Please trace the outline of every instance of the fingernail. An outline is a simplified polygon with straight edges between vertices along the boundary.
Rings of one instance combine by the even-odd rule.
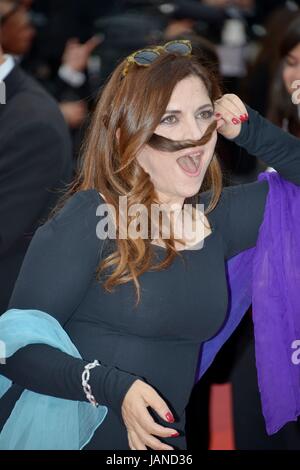
[[[176,421],[175,420],[173,416],[169,411],[165,416],[166,416],[167,421],[172,422]]]
[[[244,122],[248,120],[249,118],[248,114],[243,114],[245,115],[240,115],[240,118],[241,122]]]
[[[217,117],[221,117],[221,114],[219,113],[215,113],[216,118]]]
[[[235,118],[233,118],[232,121],[233,124],[236,125],[240,123],[239,119]]]
[[[177,432],[173,434],[169,437],[178,437],[179,436],[179,432]]]

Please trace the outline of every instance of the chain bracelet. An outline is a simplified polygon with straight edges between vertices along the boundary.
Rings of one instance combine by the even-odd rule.
[[[100,366],[99,360],[95,360],[95,361],[86,365],[82,374],[82,386],[88,400],[93,406],[98,407],[99,405],[96,400],[92,393],[92,391],[91,387],[89,383],[90,375],[90,370],[96,367],[96,366]]]

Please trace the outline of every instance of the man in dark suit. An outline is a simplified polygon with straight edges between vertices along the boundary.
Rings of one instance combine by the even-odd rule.
[[[0,82],[5,83],[6,99],[6,104],[0,104],[0,315],[5,311],[17,276],[30,241],[38,225],[45,219],[56,202],[66,184],[70,182],[72,175],[72,158],[70,137],[64,120],[55,101],[31,78],[22,71],[14,62],[12,56],[4,55],[1,45],[1,28],[0,31]],[[8,3],[15,3],[0,0],[0,28],[9,13]]]

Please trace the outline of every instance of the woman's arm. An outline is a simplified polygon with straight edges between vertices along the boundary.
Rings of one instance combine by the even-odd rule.
[[[24,388],[32,391],[38,393],[71,400],[82,401],[87,401],[81,382],[84,366],[95,359],[85,360],[75,358],[51,346],[43,344],[32,344],[20,349],[12,356],[7,360],[5,365],[0,365],[0,373],[15,383]],[[91,386],[93,394],[100,405],[105,405],[111,407],[121,418],[121,405],[126,394],[131,385],[138,379],[143,380],[139,377],[111,366],[102,363],[101,367],[97,367],[91,370],[89,383]]]
[[[244,250],[255,246],[258,236],[260,226],[263,220],[265,207],[269,186],[268,181],[261,181],[227,187],[223,189],[220,200],[217,206],[207,217],[220,232],[223,238],[225,258],[227,259],[234,256]],[[241,130],[238,136],[232,139],[236,144],[244,148],[251,154],[256,156],[278,171],[282,177],[300,186],[300,140],[283,131],[259,115],[259,113],[247,106],[247,111],[249,115],[249,120],[242,123]],[[233,100],[234,95],[226,95],[220,102],[224,104],[222,110],[227,108],[227,112],[234,115],[226,114],[228,127],[233,116],[238,117],[238,113],[234,114],[239,105],[239,98],[233,106],[225,97],[229,96]],[[201,194],[200,199],[205,203],[210,196],[209,192]]]
[[[258,112],[246,105],[247,111],[249,116],[249,120],[243,123],[240,134],[232,141],[238,145],[246,149],[248,153],[255,156],[260,159],[280,173],[282,177],[300,186],[300,139],[291,135],[261,116]]]
[[[85,294],[98,263],[101,242],[96,235],[96,208],[99,203],[96,192],[86,191],[72,197],[63,209],[55,218],[38,229],[28,249],[9,304],[9,308],[42,310],[53,316],[63,327],[70,318]],[[81,359],[75,358],[53,347],[43,344],[33,344],[20,349],[8,359],[5,365],[0,365],[0,373],[22,387],[40,393],[73,400],[86,400],[81,383],[81,376],[85,365],[97,358],[101,364],[101,358],[93,357]],[[105,364],[92,370],[90,382],[95,397],[100,404],[111,406],[119,413],[124,396],[131,385],[139,377]]]

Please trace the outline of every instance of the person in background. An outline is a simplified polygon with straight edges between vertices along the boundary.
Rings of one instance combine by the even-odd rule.
[[[36,32],[34,27],[31,22],[29,14],[26,6],[17,2],[15,2],[14,6],[5,17],[1,24],[2,36],[2,49],[15,56],[22,57],[31,48]]]
[[[269,16],[264,26],[266,32],[261,44],[257,55],[253,63],[249,65],[248,73],[241,85],[241,91],[242,95],[247,102],[256,109],[265,117],[268,113],[270,89],[277,66],[279,58],[279,50],[281,41],[284,34],[289,25],[297,14],[297,10],[295,6],[290,5],[287,7],[276,8]]]
[[[101,38],[94,36],[82,44],[77,37],[68,40],[62,57],[62,61],[57,74],[52,83],[54,87],[53,94],[59,102],[59,107],[70,130],[73,143],[73,155],[76,166],[77,159],[82,141],[84,131],[88,116],[90,106],[93,100],[89,96],[91,92],[88,81],[86,71],[88,66],[88,62],[92,52],[100,43]]]
[[[77,149],[80,144],[80,129],[84,125],[88,112],[88,105],[85,99],[90,93],[85,72],[87,68],[89,58],[92,52],[100,42],[99,37],[93,36],[88,40],[81,43],[77,36],[81,32],[76,30],[75,25],[68,30],[68,25],[73,23],[71,19],[71,4],[69,9],[62,8],[66,15],[62,17],[66,26],[66,31],[62,31],[58,38],[54,38],[56,31],[53,27],[53,23],[45,17],[42,21],[41,16],[37,17],[31,10],[37,2],[30,0],[23,0],[19,2],[15,2],[15,6],[7,17],[2,29],[2,47],[5,52],[13,55],[25,71],[38,80],[41,84],[59,103],[60,109],[70,130],[73,139],[74,157],[77,153]],[[47,43],[54,44],[61,38],[63,42],[60,46],[61,48],[58,63],[54,65],[47,55],[40,57],[36,57],[36,42],[43,42],[43,36],[41,36],[41,29],[49,27],[49,36],[45,38]],[[61,31],[63,28],[63,21],[59,24]],[[68,33],[75,36],[68,38]],[[40,23],[45,26],[40,28]]]
[[[6,21],[12,18],[12,13],[16,6],[15,2],[0,0],[0,81],[4,82],[6,91],[6,104],[0,104],[0,264],[1,289],[0,294],[0,314],[5,311],[29,243],[36,229],[55,204],[60,192],[71,179],[73,174],[70,136],[57,104],[46,92],[15,63],[12,55],[4,54],[1,43],[7,44],[8,37],[13,37]]]
[[[296,90],[299,86],[300,74],[300,10],[288,27],[282,39],[279,49],[279,57],[277,67],[275,71],[269,101],[269,107],[267,115],[270,120],[287,131],[300,138],[300,124],[299,103],[300,105],[299,94]]]

